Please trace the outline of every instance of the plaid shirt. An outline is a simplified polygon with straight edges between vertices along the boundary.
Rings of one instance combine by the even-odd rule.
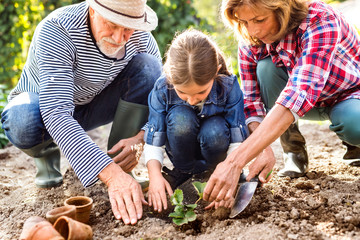
[[[245,100],[245,110],[246,118],[266,115],[256,74],[257,61],[270,56],[277,67],[286,67],[289,77],[287,84],[275,102],[289,109],[301,117],[313,107],[330,107],[338,102],[353,98],[360,99],[360,37],[339,12],[322,2],[314,2],[309,4],[309,12],[296,31],[287,35],[277,43],[258,46],[239,46],[239,68]]]

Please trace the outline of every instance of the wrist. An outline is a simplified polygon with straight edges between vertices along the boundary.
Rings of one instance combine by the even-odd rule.
[[[149,178],[158,177],[158,176],[162,176],[161,171],[161,164],[158,160],[152,159],[147,162],[147,166],[149,175]]]
[[[98,175],[98,178],[104,183],[105,183],[108,187],[110,183],[113,177],[113,176],[125,173],[116,163],[112,162],[104,168]]]
[[[230,153],[226,160],[228,161],[231,167],[240,171],[244,168],[247,163],[247,162],[242,160],[243,154],[243,152],[245,151],[241,150],[242,144],[240,144],[237,148]]]
[[[145,142],[144,141],[144,137],[145,131],[144,130],[140,130],[138,134],[136,135],[136,139],[137,137],[139,141],[144,144]]]

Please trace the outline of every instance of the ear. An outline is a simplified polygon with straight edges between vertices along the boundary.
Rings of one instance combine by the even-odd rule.
[[[218,68],[217,69],[217,73],[218,73],[222,66],[222,64],[219,64]]]
[[[93,18],[95,12],[94,9],[92,9],[89,5],[89,12],[90,18]]]

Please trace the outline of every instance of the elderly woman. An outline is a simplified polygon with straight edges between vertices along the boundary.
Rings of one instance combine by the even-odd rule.
[[[330,127],[348,148],[343,161],[351,165],[360,165],[360,112],[360,37],[339,12],[323,2],[308,2],[301,0],[224,0],[222,4],[224,19],[242,39],[239,46],[239,67],[245,101],[246,123],[251,134],[237,149],[218,165],[205,188],[204,199],[217,202],[216,206],[221,205],[221,201],[230,199],[233,195],[242,169],[247,163],[256,158],[249,168],[248,179],[258,175],[261,182],[267,182],[271,177],[265,178],[275,165],[275,158],[269,145],[280,136],[285,155],[285,167],[278,174],[282,176],[299,177],[306,173],[308,166],[308,160],[304,138],[299,131],[296,123],[299,118],[315,120],[330,120]]]

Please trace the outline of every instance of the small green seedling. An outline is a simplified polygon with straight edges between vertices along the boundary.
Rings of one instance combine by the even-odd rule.
[[[205,189],[206,182],[202,183],[198,182],[194,182],[193,184],[198,193],[199,197],[199,199],[193,204],[188,204],[184,205],[183,202],[183,191],[179,189],[176,189],[174,193],[171,197],[171,204],[175,206],[174,211],[168,215],[173,218],[173,222],[177,225],[179,226],[196,220],[196,215],[194,211],[194,210],[197,206],[197,202],[202,199],[203,193],[204,187]]]
[[[203,198],[203,194],[205,187],[207,183],[207,182],[202,183],[197,181],[195,182],[193,182],[193,186],[194,186],[199,196],[199,199],[194,203],[196,203],[202,199]]]

